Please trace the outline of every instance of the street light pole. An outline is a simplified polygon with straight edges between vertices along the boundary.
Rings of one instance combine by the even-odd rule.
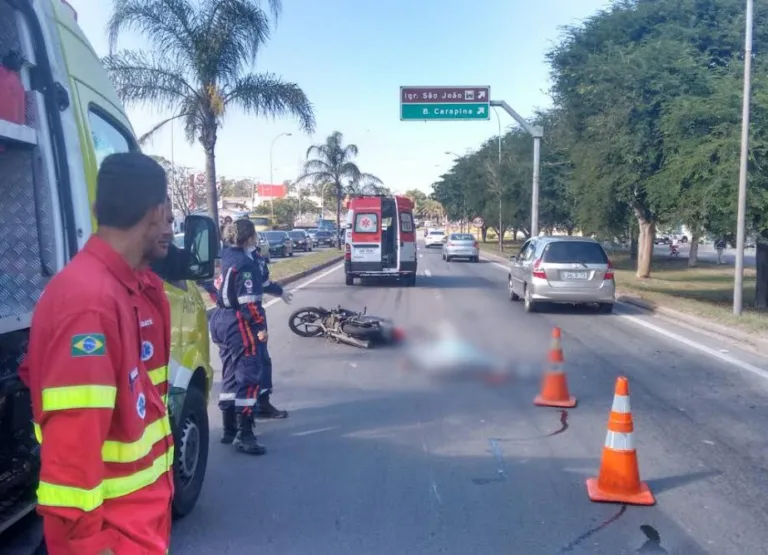
[[[753,32],[753,0],[747,0],[746,7],[745,53],[742,124],[740,166],[738,190],[737,229],[735,270],[733,300],[733,313],[741,316],[743,308],[743,289],[744,255],[746,228],[746,212],[748,165],[749,130],[751,92],[751,67]]]
[[[269,161],[270,169],[270,193],[271,215],[271,219],[274,226],[274,207],[273,200],[274,198],[273,191],[271,188],[274,184],[273,173],[273,149],[276,141],[280,138],[286,136],[292,136],[292,133],[286,132],[278,135],[274,138],[271,144],[270,149],[270,156]]]
[[[531,207],[531,238],[539,235],[539,195],[540,173],[540,152],[541,140],[543,136],[543,128],[539,126],[531,125],[524,119],[504,101],[497,101],[491,100],[490,105],[494,107],[500,107],[506,111],[515,121],[532,136],[534,140],[532,192]]]

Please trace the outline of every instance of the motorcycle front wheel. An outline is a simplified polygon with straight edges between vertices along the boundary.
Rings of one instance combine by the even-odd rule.
[[[302,337],[317,337],[323,333],[323,329],[320,324],[324,315],[322,311],[316,307],[302,307],[293,312],[289,317],[289,326],[292,332]]]

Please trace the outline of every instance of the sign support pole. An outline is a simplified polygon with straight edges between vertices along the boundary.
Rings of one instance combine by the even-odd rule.
[[[522,128],[532,136],[534,141],[533,148],[533,173],[532,188],[531,211],[531,238],[539,235],[539,200],[540,178],[540,156],[541,140],[543,137],[543,127],[531,125],[514,110],[504,101],[497,101],[491,100],[489,105],[501,108],[507,112]]]

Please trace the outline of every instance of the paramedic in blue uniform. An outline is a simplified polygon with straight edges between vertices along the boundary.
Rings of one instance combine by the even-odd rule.
[[[219,401],[224,427],[223,443],[233,443],[238,451],[259,456],[267,451],[257,440],[253,432],[253,417],[285,418],[288,414],[271,406],[269,395],[271,391],[271,362],[267,349],[268,334],[264,309],[262,304],[263,286],[266,280],[262,272],[262,265],[254,255],[257,244],[257,236],[252,222],[248,220],[239,220],[226,227],[224,239],[228,246],[222,251],[222,284],[219,291],[217,306],[210,321],[212,339],[219,347],[222,360],[222,387]],[[279,293],[285,302],[290,302],[292,296],[280,288]],[[270,292],[278,293],[278,289],[270,287]]]

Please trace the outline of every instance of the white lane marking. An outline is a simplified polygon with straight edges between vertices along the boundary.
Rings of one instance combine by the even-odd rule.
[[[683,336],[667,330],[645,321],[642,319],[631,315],[619,314],[617,316],[672,340],[707,354],[722,361],[758,376],[768,380],[768,371],[737,359],[733,357],[706,346],[700,344]]]
[[[708,347],[675,333],[654,325],[634,316],[622,314],[616,315],[674,341],[681,343],[691,348],[698,350],[722,361],[766,379],[768,379],[768,371],[762,369],[725,354],[726,350],[716,350]],[[505,270],[508,269],[500,263],[493,262],[491,263]]]
[[[291,435],[298,437],[310,435],[314,434],[333,430],[337,428],[338,427],[325,427],[327,428],[323,428],[294,433]]]
[[[439,504],[442,505],[442,499],[440,495],[438,490],[437,485],[433,479],[431,482],[431,488],[434,495]]]
[[[424,273],[427,277],[431,277],[431,275],[432,275],[430,270],[428,269],[427,268],[424,272]]]
[[[324,272],[319,275],[312,278],[304,282],[289,291],[293,292],[297,291],[325,277],[342,268],[343,268],[344,264],[343,263],[333,267],[329,270]],[[263,304],[263,307],[266,308],[275,304],[282,300],[279,298],[275,298]]]

